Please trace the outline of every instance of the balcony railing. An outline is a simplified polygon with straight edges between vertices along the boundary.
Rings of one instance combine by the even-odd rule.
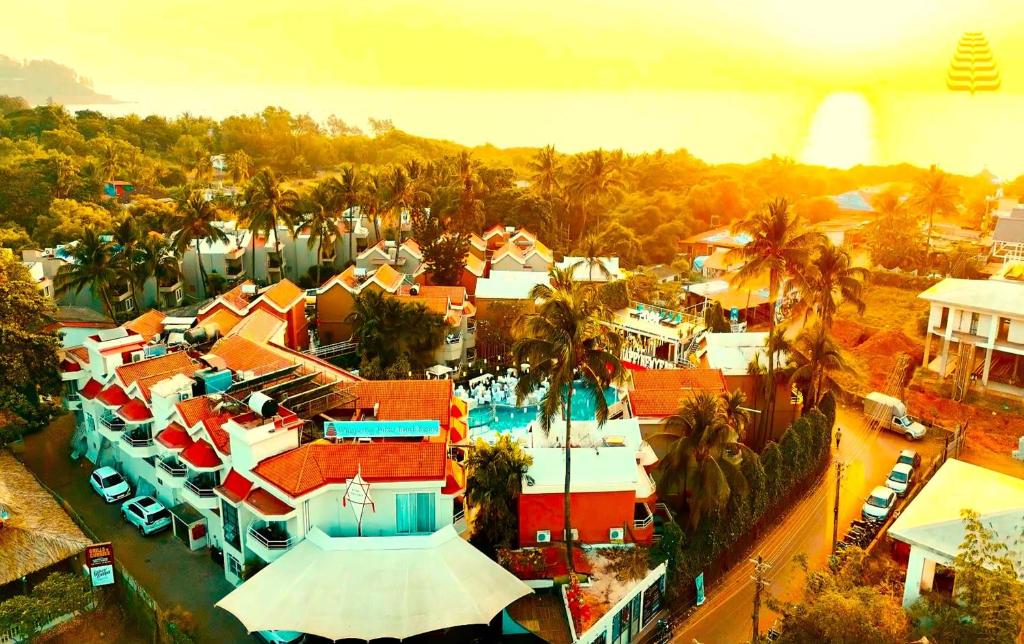
[[[634,520],[633,525],[635,529],[645,529],[653,523],[654,517],[648,505],[645,503],[643,504],[636,504],[634,511]]]
[[[272,529],[267,526],[259,526],[251,525],[248,530],[248,535],[257,542],[269,550],[282,550],[290,548],[294,544],[294,539],[285,532],[278,529]]]
[[[133,447],[147,447],[153,445],[153,437],[147,432],[133,432],[122,433],[121,440]]]
[[[179,461],[170,459],[162,459],[157,462],[159,467],[173,477],[183,477],[187,474],[187,469],[185,465]]]
[[[460,344],[462,341],[462,336],[459,334],[448,334],[445,339],[445,344],[451,345]]]
[[[191,480],[186,480],[184,486],[187,489],[200,498],[212,498],[215,496],[213,484],[202,482],[198,482]]]
[[[102,425],[111,431],[120,432],[125,429],[125,424],[122,419],[115,417],[103,417],[99,418]]]

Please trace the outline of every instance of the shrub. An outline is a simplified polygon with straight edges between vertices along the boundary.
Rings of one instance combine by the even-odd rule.
[[[614,311],[629,307],[629,298],[627,292],[626,283],[623,279],[603,284],[600,289],[599,298],[606,307]]]

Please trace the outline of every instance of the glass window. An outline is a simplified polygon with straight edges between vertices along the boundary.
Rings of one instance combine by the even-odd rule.
[[[235,507],[222,500],[222,516],[224,539],[237,550],[241,550],[239,529],[238,524],[238,511]]]
[[[396,494],[396,531],[400,534],[429,533],[435,531],[435,506],[433,493],[410,493],[406,494]]]

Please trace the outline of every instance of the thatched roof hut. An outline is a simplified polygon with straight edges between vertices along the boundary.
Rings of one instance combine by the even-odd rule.
[[[37,481],[31,472],[8,452],[0,449],[0,517],[7,516],[0,524],[0,587],[22,577],[47,568],[81,552],[91,542],[56,501]]]

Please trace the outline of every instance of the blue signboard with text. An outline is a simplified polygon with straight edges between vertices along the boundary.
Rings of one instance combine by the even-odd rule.
[[[373,421],[329,421],[324,424],[324,433],[326,437],[349,438],[404,438],[436,436],[440,434],[440,424],[438,420],[405,420],[385,421],[375,420]]]

